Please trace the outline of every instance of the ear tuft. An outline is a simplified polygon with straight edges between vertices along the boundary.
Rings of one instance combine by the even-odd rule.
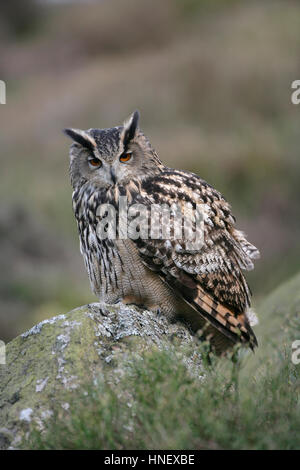
[[[88,135],[85,131],[79,129],[67,128],[62,131],[66,134],[66,135],[79,144],[86,148],[87,148],[92,151],[96,148],[96,143],[92,137]]]
[[[131,114],[129,118],[125,121],[123,125],[124,127],[123,141],[125,146],[134,138],[138,126],[139,116],[139,112],[136,110],[135,112]]]

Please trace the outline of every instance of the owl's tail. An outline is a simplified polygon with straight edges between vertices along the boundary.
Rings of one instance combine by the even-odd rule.
[[[192,299],[185,295],[185,301],[197,311],[213,328],[209,327],[205,333],[207,338],[216,336],[214,341],[220,342],[220,338],[223,338],[216,332],[220,332],[228,338],[227,345],[239,343],[245,344],[253,350],[257,345],[257,339],[249,323],[246,313],[237,313],[217,301],[211,296],[201,287],[197,286],[195,293]]]

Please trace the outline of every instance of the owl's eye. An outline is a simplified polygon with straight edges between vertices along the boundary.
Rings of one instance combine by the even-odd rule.
[[[96,168],[100,168],[102,165],[102,161],[97,158],[89,158],[88,161],[90,166]]]
[[[120,162],[124,163],[129,161],[132,157],[132,153],[124,153],[126,154],[122,154],[119,159],[120,161]]]

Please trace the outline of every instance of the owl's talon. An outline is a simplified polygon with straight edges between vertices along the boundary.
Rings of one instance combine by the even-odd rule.
[[[160,308],[157,308],[156,312],[158,317],[161,317],[162,316],[162,312]]]

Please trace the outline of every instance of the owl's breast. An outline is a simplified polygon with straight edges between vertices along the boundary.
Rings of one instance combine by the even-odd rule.
[[[157,274],[144,265],[134,242],[129,239],[113,239],[99,240],[89,228],[85,232],[81,234],[80,240],[81,250],[89,277],[92,290],[101,302],[110,303],[115,303],[119,301],[126,303],[139,305],[152,310],[158,310],[170,317],[174,317],[182,308],[178,303],[179,301],[171,290],[160,278]]]

